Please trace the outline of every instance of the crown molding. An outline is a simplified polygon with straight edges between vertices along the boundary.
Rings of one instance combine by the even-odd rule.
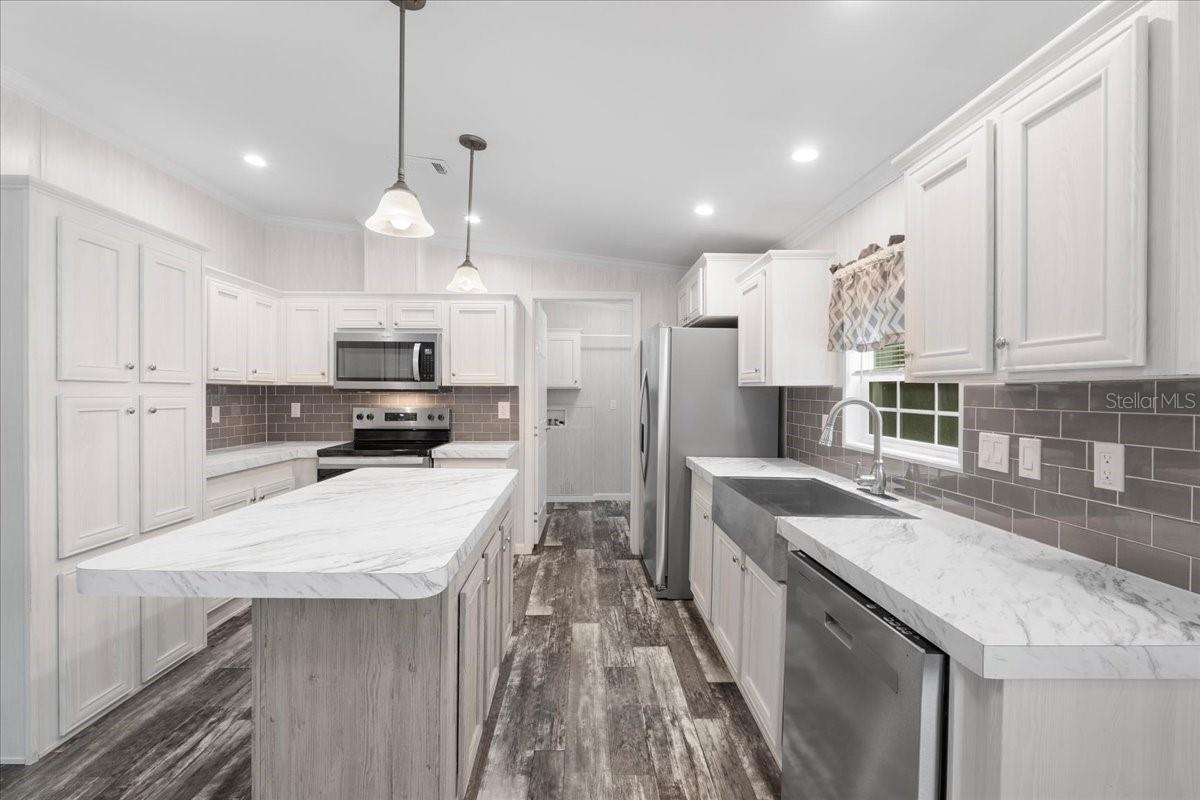
[[[176,179],[209,197],[216,202],[259,222],[264,221],[264,214],[253,206],[221,189],[180,165],[153,147],[110,126],[63,100],[27,76],[5,65],[0,65],[0,86],[38,107],[43,113],[52,115]]]
[[[877,165],[837,196],[827,205],[780,241],[773,249],[784,250],[800,249],[809,238],[847,213],[875,194],[899,179],[902,175],[892,164],[892,159],[889,157]]]

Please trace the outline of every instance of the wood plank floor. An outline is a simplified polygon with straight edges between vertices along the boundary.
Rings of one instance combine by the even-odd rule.
[[[647,798],[764,798],[780,796],[779,770],[691,602],[655,601],[639,561],[627,551],[628,504],[600,502],[556,505],[549,518],[543,542],[532,555],[518,557],[515,584],[516,627],[467,794],[468,798]],[[6,800],[227,800],[250,797],[250,622],[247,612],[210,635],[208,648],[31,767],[0,767],[0,794]]]

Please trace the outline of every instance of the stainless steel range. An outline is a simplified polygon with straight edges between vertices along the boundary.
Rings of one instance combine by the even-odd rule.
[[[371,467],[404,468],[427,468],[432,466],[431,450],[450,441],[451,411],[448,406],[431,407],[357,407],[353,409],[353,441],[318,450],[318,482],[358,468]]]

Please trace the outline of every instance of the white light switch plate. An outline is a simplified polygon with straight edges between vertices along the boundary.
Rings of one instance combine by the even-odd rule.
[[[500,401],[498,404],[498,418],[504,420],[510,419],[511,409],[511,403],[508,401]]]
[[[215,424],[220,422],[220,406],[212,406],[211,409],[211,422]]]
[[[1021,437],[1019,441],[1018,468],[1020,476],[1036,480],[1041,480],[1041,440],[1036,438]]]
[[[1123,492],[1125,488],[1125,482],[1124,445],[1116,443],[1094,442],[1094,487]]]
[[[977,466],[982,469],[1004,472],[1008,471],[1009,436],[1004,434],[990,433],[979,433],[979,448]]]
[[[299,418],[301,415],[301,403],[291,403],[290,417],[295,418]]]

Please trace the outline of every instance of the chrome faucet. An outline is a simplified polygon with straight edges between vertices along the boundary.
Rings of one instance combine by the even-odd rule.
[[[819,445],[830,446],[833,442],[834,427],[837,416],[847,405],[861,405],[870,412],[873,424],[873,450],[874,464],[870,474],[855,476],[855,482],[870,493],[879,496],[885,496],[887,489],[887,477],[883,462],[881,434],[882,428],[882,417],[878,408],[871,402],[858,398],[846,398],[835,404],[828,415],[819,437]]]

